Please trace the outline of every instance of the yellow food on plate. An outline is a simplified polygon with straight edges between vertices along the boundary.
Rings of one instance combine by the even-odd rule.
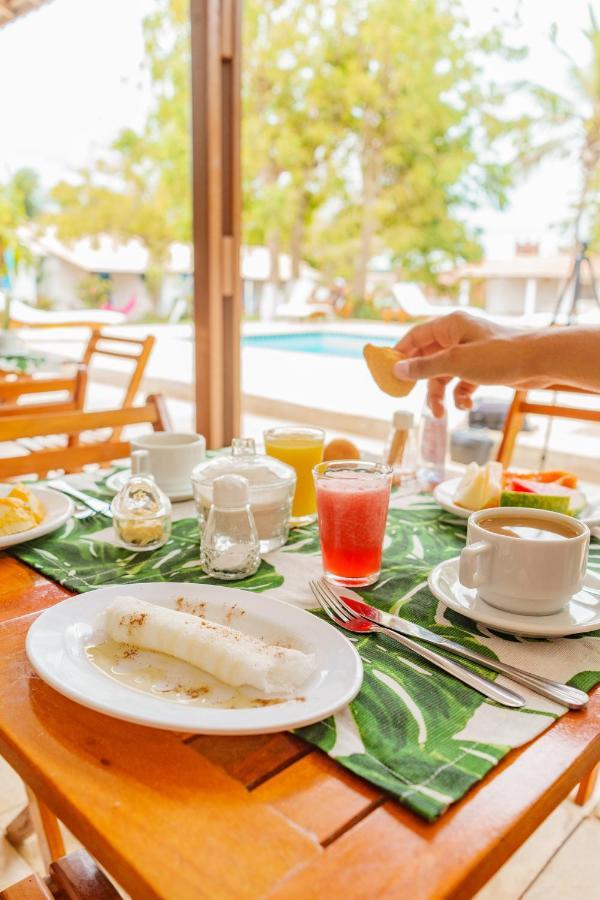
[[[387,394],[394,397],[403,397],[409,394],[414,386],[415,381],[401,380],[397,379],[393,373],[394,365],[405,358],[403,354],[390,347],[384,347],[366,344],[362,351],[370,372],[378,387]]]
[[[0,537],[4,537],[30,530],[40,524],[45,517],[46,511],[40,499],[22,485],[15,485],[5,497],[0,497]]]
[[[324,447],[323,461],[350,460],[360,460],[360,452],[354,443],[348,439],[338,438],[334,438]]]
[[[500,497],[502,489],[502,465],[498,462],[489,462],[482,466],[472,461],[468,466],[457,487],[454,502],[459,506],[468,510],[475,511],[500,505]]]

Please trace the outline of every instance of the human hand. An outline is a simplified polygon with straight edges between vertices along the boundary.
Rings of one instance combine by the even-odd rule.
[[[394,371],[396,378],[409,380],[428,379],[427,401],[435,416],[441,417],[444,412],[444,397],[447,384],[455,377],[459,379],[453,391],[456,406],[460,409],[469,409],[472,405],[472,395],[478,384],[500,384],[523,387],[537,386],[528,379],[523,366],[523,354],[528,355],[522,341],[532,341],[531,336],[461,312],[456,312],[415,326],[397,343],[396,349],[406,355],[407,359],[396,364]]]

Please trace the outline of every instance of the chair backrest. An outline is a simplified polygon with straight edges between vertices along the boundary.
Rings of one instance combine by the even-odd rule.
[[[133,363],[133,369],[123,399],[123,406],[128,406],[132,404],[139,389],[155,340],[154,336],[150,335],[140,339],[110,335],[97,330],[92,333],[82,359],[82,363],[89,367],[92,357],[99,356],[129,360]]]
[[[84,405],[87,385],[87,371],[85,366],[79,365],[74,376],[45,378],[32,378],[28,376],[18,376],[13,379],[5,378],[0,380],[0,417],[11,415],[33,415],[38,413],[64,411],[82,409]],[[59,398],[46,398],[40,403],[19,403],[20,398],[32,396],[38,394],[50,395],[59,394]],[[67,397],[62,396],[66,391]]]
[[[600,423],[600,409],[589,409],[553,403],[531,402],[528,398],[528,392],[524,390],[516,390],[504,424],[503,435],[496,459],[506,467],[510,465],[517,437],[523,425],[525,414],[531,414],[595,422]],[[600,396],[600,392],[584,391],[577,388],[561,385],[553,385],[543,390],[552,392],[581,394],[591,396]]]
[[[37,449],[25,455],[0,457],[0,480],[27,474],[45,475],[48,471],[59,470],[66,472],[78,471],[85,465],[92,463],[102,463],[130,456],[130,443],[114,437],[114,431],[121,430],[126,426],[146,423],[151,425],[154,431],[171,431],[170,421],[162,395],[150,395],[143,406],[87,412],[72,410],[64,412],[45,412],[35,416],[23,415],[0,418],[0,443],[32,438],[61,435],[71,438],[78,437],[81,433],[102,429],[114,429],[111,438],[89,443],[79,442],[66,446]]]

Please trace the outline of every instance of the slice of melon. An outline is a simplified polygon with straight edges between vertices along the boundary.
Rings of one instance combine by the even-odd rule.
[[[506,490],[525,491],[531,491],[538,495],[547,496],[568,497],[568,513],[572,515],[577,515],[584,509],[587,504],[587,499],[585,495],[582,491],[567,487],[563,485],[553,483],[547,484],[529,480],[524,478],[514,478],[511,484],[506,485]]]
[[[403,354],[391,347],[384,347],[366,344],[362,351],[370,372],[378,387],[387,394],[394,397],[403,397],[409,394],[416,382],[407,380],[400,380],[393,375],[394,364],[406,358]]]
[[[500,505],[504,507],[523,507],[547,510],[565,514],[569,514],[569,497],[565,495],[553,495],[537,493],[532,493],[520,491],[502,491],[500,498]]]

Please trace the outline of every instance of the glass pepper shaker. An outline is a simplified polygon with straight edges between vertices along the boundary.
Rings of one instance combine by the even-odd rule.
[[[149,465],[149,455],[147,450],[138,450],[131,453],[131,476],[113,499],[111,506],[115,531],[123,546],[136,551],[151,551],[163,546],[169,538],[171,527],[171,502],[165,493],[159,488],[150,472]]]
[[[223,475],[216,478],[213,483],[213,498],[202,538],[201,565],[207,575],[222,580],[238,580],[254,574],[260,565],[260,547],[258,534],[249,502],[249,484],[246,478],[236,475]]]

